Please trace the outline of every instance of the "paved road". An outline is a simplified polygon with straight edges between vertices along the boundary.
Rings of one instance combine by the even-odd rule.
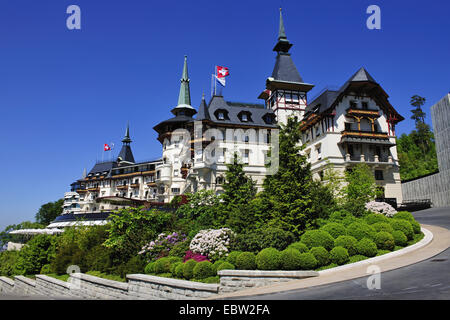
[[[266,299],[279,300],[307,300],[314,299],[321,300],[325,299],[332,300],[356,300],[367,299],[371,300],[398,299],[429,299],[433,300],[440,299],[450,300],[450,248],[427,260],[402,268],[381,273],[381,289],[377,290],[369,290],[366,283],[368,278],[364,277],[332,284],[290,291],[239,298],[242,299],[249,299],[262,300]],[[415,218],[421,223],[425,224],[434,225],[450,229],[450,208],[433,208],[414,213]]]

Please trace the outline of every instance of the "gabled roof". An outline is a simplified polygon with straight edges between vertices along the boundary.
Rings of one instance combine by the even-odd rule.
[[[114,161],[108,161],[106,162],[102,162],[96,163],[92,169],[90,170],[88,174],[93,174],[107,172],[109,173],[111,169],[116,167],[116,162]]]
[[[126,144],[123,144],[123,145],[120,152],[118,156],[118,159],[121,158],[121,161],[125,161],[127,162],[134,163],[135,162],[134,158],[130,145]]]

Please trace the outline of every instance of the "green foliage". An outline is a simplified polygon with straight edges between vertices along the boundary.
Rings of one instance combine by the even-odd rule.
[[[7,244],[9,242],[25,242],[28,240],[28,236],[24,235],[14,234],[10,234],[9,232],[14,230],[25,229],[40,229],[45,228],[45,225],[39,223],[27,221],[25,221],[18,224],[9,225],[1,232],[0,233],[0,248]]]
[[[184,278],[184,263],[180,263],[182,264],[177,264],[177,266],[175,268],[173,275],[178,278],[180,279]]]
[[[5,276],[9,277],[15,275],[16,273],[16,266],[19,256],[19,251],[2,251],[4,252],[0,252],[0,276]]]
[[[408,241],[407,237],[402,231],[398,230],[394,230],[392,234],[393,238],[394,238],[395,246],[398,246],[403,247],[407,245],[407,241]]]
[[[317,260],[316,259],[312,253],[308,252],[304,253],[301,253],[299,256],[299,261],[300,269],[303,270],[311,270],[315,269],[318,264]]]
[[[313,247],[312,249],[311,247],[310,253],[313,254],[316,259],[318,263],[317,265],[320,267],[320,266],[324,266],[329,264],[330,260],[330,255],[328,251],[323,247]]]
[[[117,213],[110,216],[110,223],[107,224],[109,236],[104,245],[113,250],[116,256],[123,260],[127,260],[136,255],[146,243],[155,238],[160,233],[168,229],[172,229],[173,221],[175,218],[171,213],[154,210],[147,211],[142,207],[137,208],[129,207],[130,208],[120,209]]]
[[[386,250],[378,250],[378,252],[376,256],[380,256],[391,252],[392,251]]]
[[[348,250],[349,255],[352,256],[356,254],[357,252],[356,246],[358,242],[358,241],[355,237],[351,236],[340,236],[335,240],[334,245],[336,247],[343,247]]]
[[[197,262],[195,260],[191,259],[187,261],[186,261],[183,266],[183,277],[188,280],[192,279],[194,275],[193,272],[194,268],[197,264]]]
[[[320,228],[322,230],[327,232],[335,239],[340,236],[342,235],[346,235],[347,232],[345,226],[339,223],[335,222],[330,222]]]
[[[313,247],[317,247],[321,246],[328,250],[332,249],[334,245],[334,240],[332,236],[327,232],[323,230],[307,230],[301,237],[301,242],[303,243],[310,249]]]
[[[213,268],[216,273],[217,273],[217,270],[220,265],[225,262],[227,261],[224,260],[218,260],[213,263]]]
[[[241,251],[233,251],[229,253],[226,259],[226,261],[234,265],[236,265],[236,260],[238,256],[243,252]]]
[[[45,235],[47,234],[42,234],[34,237],[20,250],[16,265],[16,272],[23,275],[34,274],[39,273],[41,269],[44,265],[49,263],[54,255],[55,251],[55,236]]]
[[[187,241],[178,242],[180,243],[175,244],[169,252],[169,256],[171,256],[183,258],[188,250],[189,250],[189,247],[190,241],[186,240]]]
[[[373,172],[367,164],[358,164],[350,171],[346,171],[345,178],[347,185],[343,189],[345,199],[345,203],[344,207],[355,216],[359,217],[366,213],[365,205],[366,203],[375,199],[378,193]]]
[[[358,240],[365,238],[373,239],[375,235],[375,231],[372,226],[369,225],[361,221],[359,222],[355,222],[351,224],[347,227],[347,231],[348,235],[355,237]]]
[[[35,217],[37,223],[41,224],[46,225],[50,224],[56,217],[62,214],[63,208],[64,199],[60,199],[60,200],[54,202],[50,202],[45,204],[41,206]]]
[[[281,261],[280,260],[280,253],[277,249],[273,248],[267,248],[262,250],[257,254],[256,259],[257,268],[260,270],[276,270],[280,268]]]
[[[158,274],[161,273],[170,273],[171,262],[168,257],[164,257],[155,261],[154,270],[154,272]]]
[[[408,240],[412,240],[414,235],[414,231],[412,226],[410,222],[406,220],[402,219],[392,219],[391,222],[391,226],[392,226],[394,230],[398,230],[403,232],[406,236]]]
[[[411,223],[413,230],[415,234],[420,234],[421,232],[421,228],[420,224],[416,221],[412,221],[409,223]]]
[[[340,223],[347,227],[349,225],[354,222],[359,221],[353,214],[346,210],[340,210],[338,211],[334,211],[330,216],[329,221],[331,222],[335,222]]]
[[[354,255],[349,258],[349,263],[353,263],[361,261],[366,259],[369,258],[363,255]]]
[[[144,270],[145,274],[150,274],[155,273],[155,267],[156,261],[151,261],[153,262],[148,263],[145,268]]]
[[[279,250],[283,250],[290,244],[294,241],[295,238],[293,233],[290,232],[277,227],[265,226],[254,230],[239,234],[236,238],[236,249],[243,251],[247,251],[256,253],[265,248],[269,247],[273,247]]]
[[[104,273],[97,271],[87,271],[86,274],[97,277],[109,280],[121,282],[126,282],[126,278],[116,275]]]
[[[377,252],[377,246],[372,240],[367,238],[363,238],[357,243],[356,247],[358,254],[363,255],[368,257],[372,257],[376,256]]]
[[[383,222],[379,222],[371,225],[374,229],[377,232],[384,231],[390,233],[391,235],[393,231],[394,231],[391,225],[387,222],[388,223]]]
[[[140,274],[144,272],[145,264],[145,263],[144,259],[140,256],[134,256],[129,260],[125,263],[120,264],[115,271],[113,271],[114,274],[120,276],[121,278],[125,278],[127,274]]]
[[[377,233],[376,233],[374,241],[378,249],[383,250],[387,250],[391,251],[393,250],[395,246],[395,242],[393,236],[389,233],[385,231],[381,231]]]
[[[221,270],[234,270],[235,268],[236,267],[232,264],[226,261],[224,262],[217,267],[217,272]]]
[[[256,269],[256,257],[254,253],[250,252],[244,252],[237,256],[235,265],[237,269],[242,270],[252,270]]]
[[[304,243],[300,242],[294,242],[288,246],[288,248],[292,248],[297,250],[301,253],[303,253],[308,252],[308,248]]]
[[[387,223],[389,222],[389,218],[388,218],[382,214],[372,213],[370,213],[364,216],[364,218],[365,222],[370,225],[372,225],[378,223]]]
[[[393,218],[396,219],[402,219],[406,220],[410,222],[415,221],[415,219],[413,215],[409,212],[405,211],[400,211],[395,214],[394,214]]]
[[[197,263],[193,269],[193,277],[196,279],[204,279],[210,277],[215,276],[215,274],[212,263],[208,261],[202,261]]]
[[[336,264],[338,265],[342,265],[348,262],[349,260],[349,255],[347,249],[344,248],[344,247],[336,246],[338,247],[334,247],[330,252],[330,258],[331,262]]]
[[[336,263],[331,263],[331,264],[324,266],[321,267],[316,269],[316,271],[326,270],[327,269],[334,268],[338,266]]]
[[[40,271],[40,274],[49,274],[51,273],[51,269],[50,264],[47,264],[43,265]]]
[[[301,254],[298,250],[291,248],[289,248],[282,251],[281,250],[280,257],[280,265],[282,270],[299,270],[301,267]]]

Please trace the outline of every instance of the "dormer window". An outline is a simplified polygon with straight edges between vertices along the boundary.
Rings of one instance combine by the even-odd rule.
[[[218,110],[214,113],[217,119],[220,120],[226,120],[230,119],[228,117],[228,111],[223,109],[220,109]]]
[[[368,103],[366,102],[362,102],[362,109],[367,110],[368,108]]]
[[[350,108],[354,109],[357,108],[357,103],[354,101],[350,101]]]
[[[245,114],[242,114],[241,119],[243,122],[247,122],[248,120],[247,114],[243,113]]]
[[[274,124],[275,122],[275,116],[274,114],[266,113],[263,117],[264,122],[267,124]]]
[[[251,113],[247,111],[243,111],[238,114],[238,118],[243,122],[247,122],[252,121],[251,117]]]

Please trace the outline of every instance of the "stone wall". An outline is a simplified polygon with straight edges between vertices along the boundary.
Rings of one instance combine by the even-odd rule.
[[[77,288],[77,293],[79,297],[86,299],[128,299],[128,283],[115,281],[101,278],[81,273],[73,273],[70,277],[68,282],[75,288]]]
[[[1,276],[0,279],[0,294],[13,294],[14,290],[14,284],[15,284],[14,280],[11,279],[7,277]]]
[[[285,282],[289,281],[318,276],[320,273],[313,271],[267,271],[255,270],[257,271],[249,270],[222,270],[218,272],[220,279],[220,285],[219,289],[220,293],[231,292],[254,287],[259,287],[281,282]]]

